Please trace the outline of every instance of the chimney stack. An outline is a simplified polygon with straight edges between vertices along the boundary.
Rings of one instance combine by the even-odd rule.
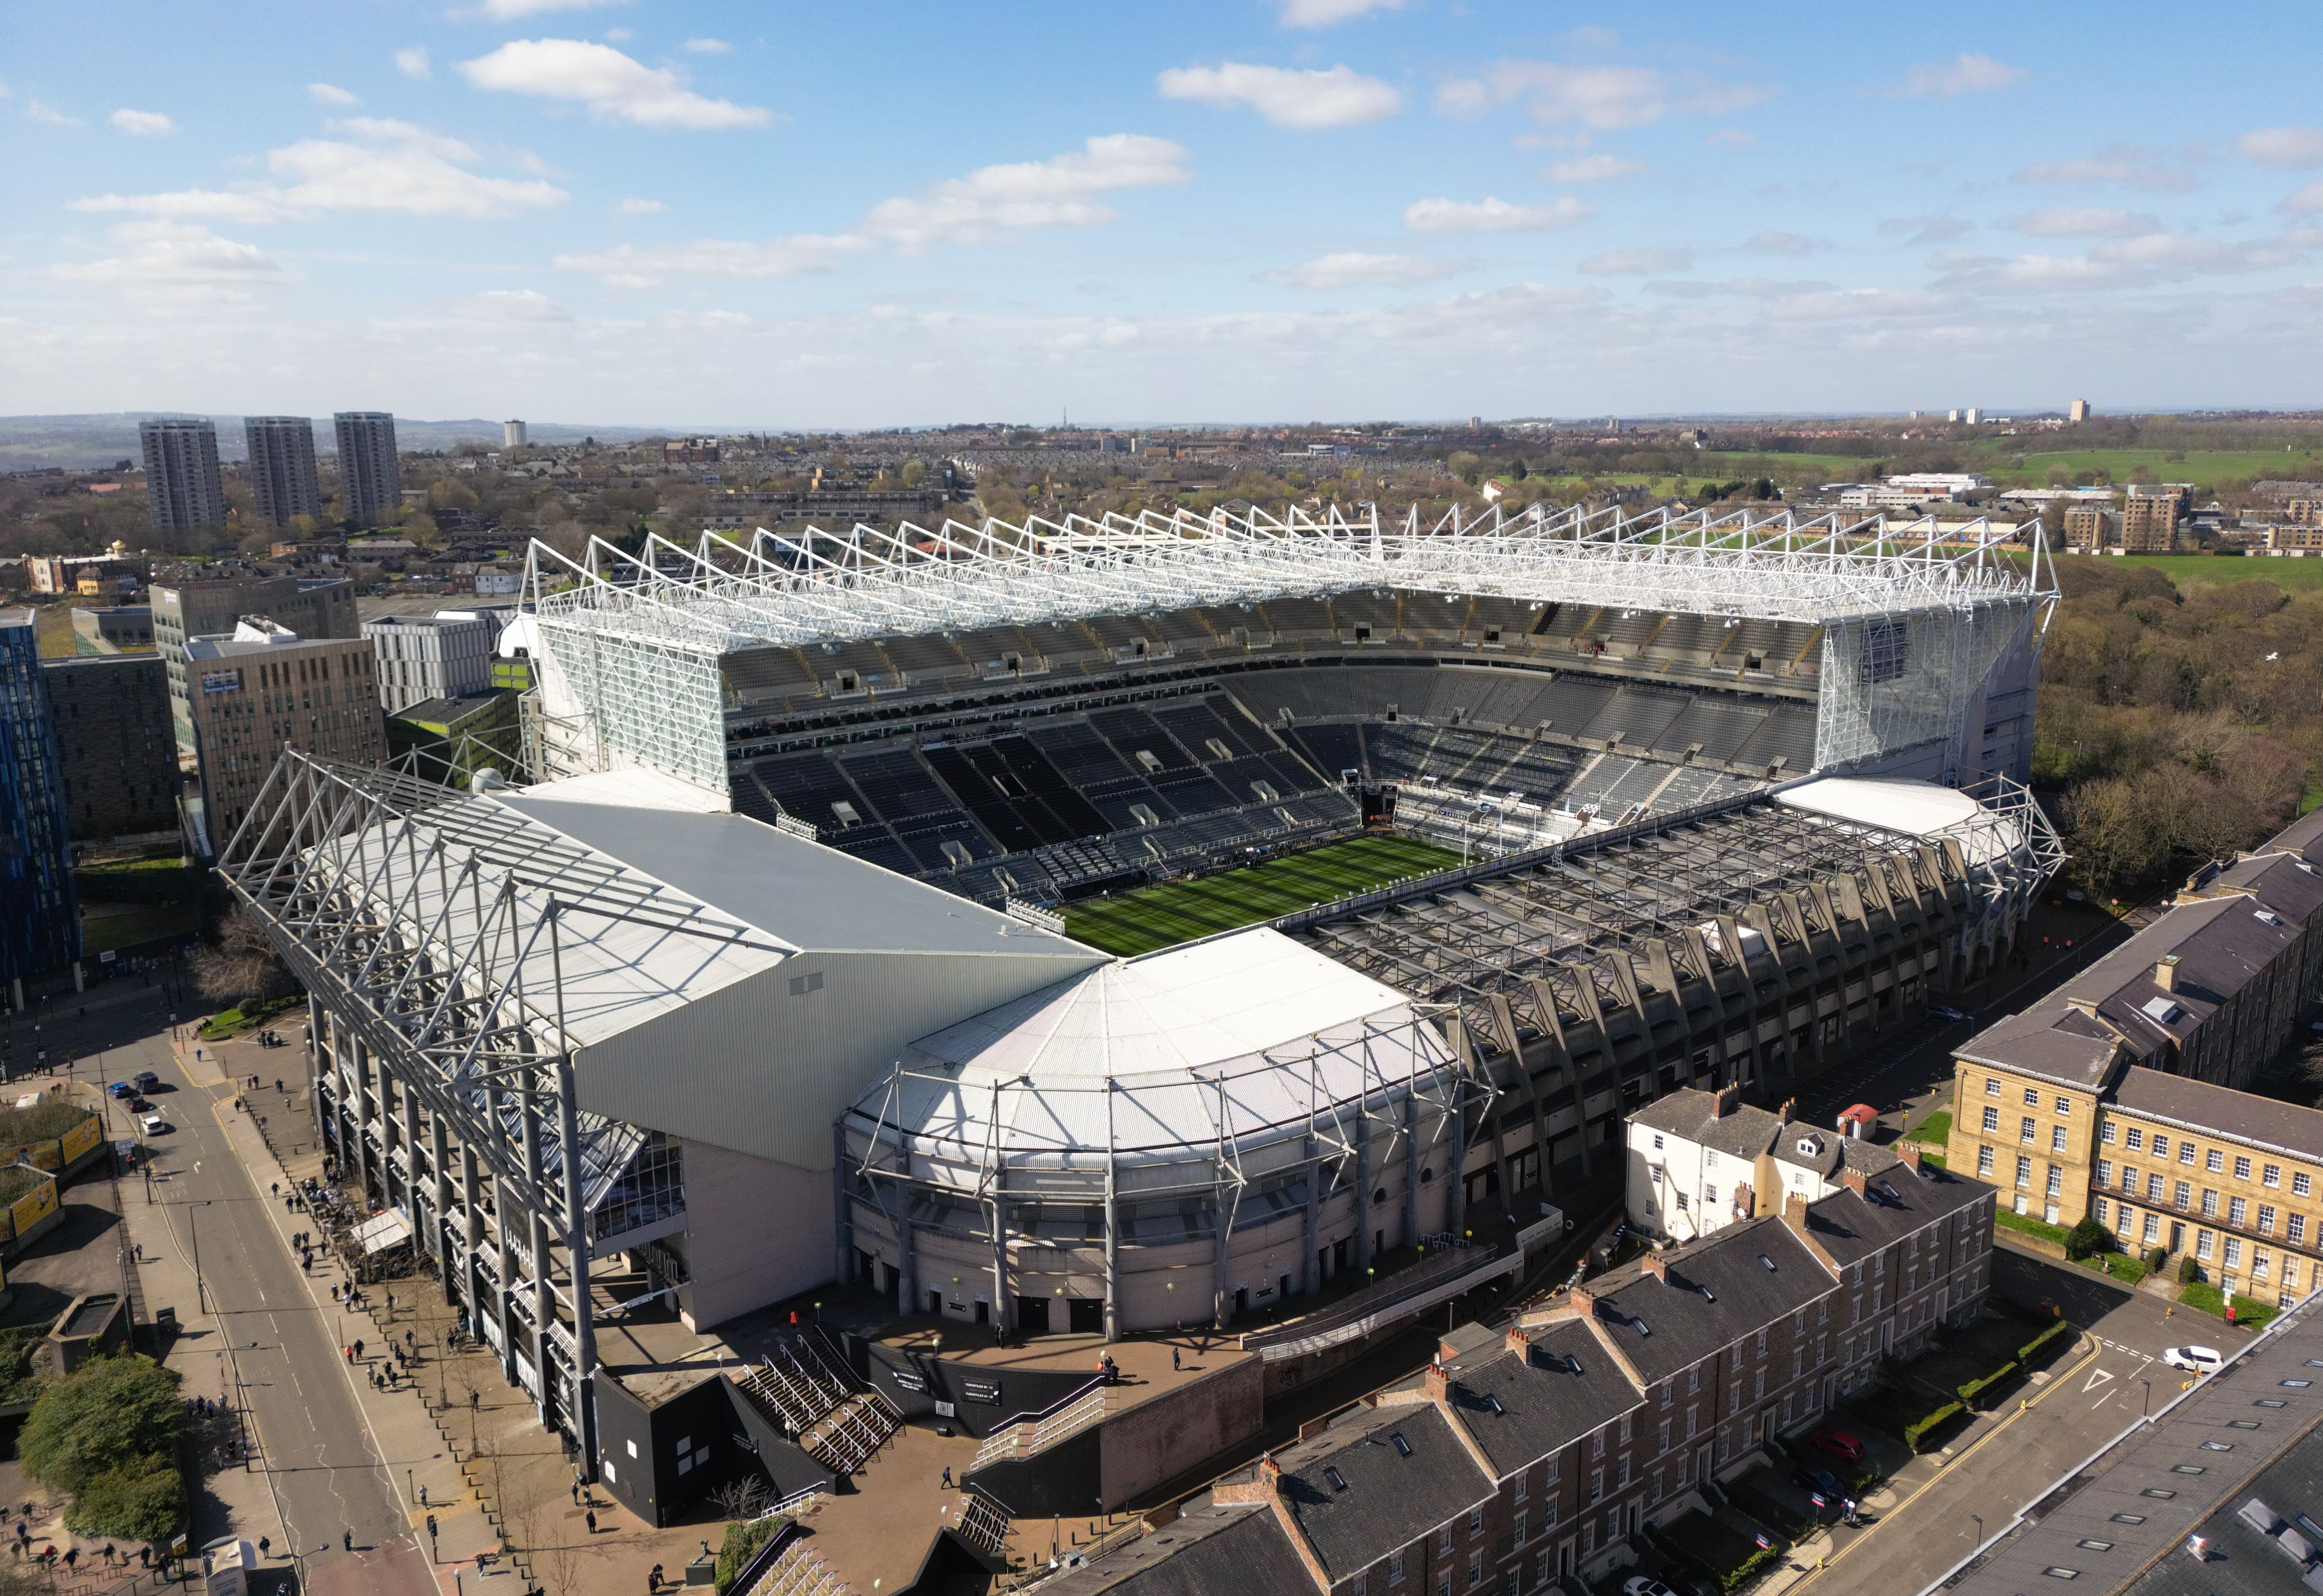
[[[2173,953],[2161,956],[2157,961],[2153,977],[2156,985],[2164,992],[2174,993],[2176,971],[2181,957]]]
[[[1449,1393],[1449,1376],[1441,1364],[1432,1362],[1425,1372],[1423,1388],[1426,1395],[1432,1401],[1442,1402],[1447,1400]]]
[[[1843,1187],[1859,1195],[1868,1196],[1867,1179],[1863,1171],[1859,1169],[1843,1165],[1839,1173]]]
[[[1797,1117],[1797,1101],[1795,1097],[1785,1101],[1779,1111],[1779,1116],[1783,1124],[1788,1124],[1795,1122]]]
[[[1804,1230],[1806,1225],[1808,1206],[1804,1197],[1794,1191],[1786,1191],[1784,1201],[1783,1215],[1786,1223],[1795,1230]]]
[[[1667,1277],[1666,1255],[1658,1250],[1649,1250],[1644,1256],[1642,1261],[1645,1275],[1666,1283]]]
[[[1718,1089],[1712,1096],[1712,1118],[1723,1118],[1733,1113],[1740,1102],[1741,1086],[1738,1083]]]
[[[1895,1144],[1894,1150],[1901,1161],[1915,1174],[1923,1173],[1922,1152],[1921,1143],[1904,1140]]]
[[[1521,1326],[1511,1325],[1506,1334],[1504,1344],[1506,1351],[1529,1366],[1530,1362],[1530,1339],[1529,1335]]]

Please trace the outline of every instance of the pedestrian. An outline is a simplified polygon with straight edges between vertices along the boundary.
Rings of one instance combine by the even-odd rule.
[[[569,1489],[571,1497],[574,1505],[580,1505],[580,1481],[576,1479],[570,1483]]]
[[[363,1356],[365,1346],[364,1341],[361,1338],[357,1338],[353,1344],[353,1348],[355,1357],[359,1360]]]
[[[480,1392],[474,1389],[471,1389],[470,1398],[472,1411],[476,1410],[480,1405]]]
[[[343,1534],[343,1551],[352,1553],[352,1529],[347,1529]]]
[[[1180,1348],[1174,1344],[1171,1346],[1172,1372],[1180,1371],[1182,1367]]]
[[[262,1559],[269,1555],[271,1547],[271,1537],[262,1536],[257,1545]]]
[[[141,1567],[150,1567],[151,1560],[151,1546],[141,1546],[139,1549],[139,1555]]]
[[[280,1196],[280,1182],[270,1183],[270,1196]]]
[[[648,1580],[648,1590],[652,1596],[658,1596],[663,1580],[663,1565],[657,1563],[649,1570]]]
[[[385,1294],[385,1302],[388,1315],[391,1321],[395,1311],[395,1299],[391,1291]]]
[[[588,1532],[592,1535],[597,1532],[597,1521],[593,1509],[590,1509],[584,1515]]]
[[[950,1490],[952,1486],[952,1473],[949,1465],[945,1465],[942,1470],[940,1484],[940,1489]]]
[[[69,1569],[76,1569],[79,1552],[78,1546],[73,1546],[67,1549],[63,1555],[63,1560]]]
[[[418,1487],[419,1504],[424,1508],[428,1506],[428,1487],[423,1482]]]
[[[103,1549],[102,1555],[106,1563],[109,1566],[113,1564],[116,1557],[116,1546],[109,1542]]]

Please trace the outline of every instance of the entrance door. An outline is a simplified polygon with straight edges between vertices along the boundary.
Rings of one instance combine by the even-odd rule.
[[[2172,1255],[2182,1252],[2184,1245],[2184,1224],[2178,1222],[2172,1222],[2170,1228],[2170,1238],[2168,1250]]]
[[[1575,1546],[1574,1540],[1568,1539],[1560,1544],[1558,1551],[1558,1572],[1560,1580],[1569,1575],[1574,1572],[1575,1557]]]
[[[941,1316],[943,1311],[943,1299],[941,1289],[932,1289],[927,1291],[927,1310],[931,1316]]]
[[[974,1322],[979,1325],[990,1324],[990,1303],[986,1298],[978,1297],[974,1303]]]
[[[1331,1273],[1335,1276],[1344,1271],[1349,1265],[1350,1243],[1348,1238],[1341,1238],[1331,1244]]]
[[[1069,1298],[1070,1329],[1076,1334],[1102,1334],[1104,1330],[1104,1301],[1100,1298]]]
[[[1050,1303],[1047,1298],[1020,1295],[1016,1300],[1016,1322],[1019,1333],[1030,1336],[1048,1334],[1050,1326]]]
[[[1237,1287],[1234,1293],[1234,1313],[1238,1317],[1246,1316],[1250,1310],[1250,1294],[1247,1287]]]

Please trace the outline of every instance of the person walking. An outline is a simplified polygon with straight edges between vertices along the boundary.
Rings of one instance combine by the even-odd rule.
[[[588,1531],[592,1536],[597,1532],[597,1522],[595,1514],[592,1508],[584,1514],[584,1518]]]
[[[261,1536],[257,1546],[262,1559],[270,1555],[271,1546],[271,1537]]]
[[[940,1489],[949,1490],[952,1488],[952,1473],[949,1465],[945,1465],[942,1470],[940,1483]]]
[[[343,1552],[351,1553],[353,1545],[352,1529],[350,1528],[343,1532]]]

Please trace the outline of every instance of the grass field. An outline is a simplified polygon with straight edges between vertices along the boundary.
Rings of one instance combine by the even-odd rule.
[[[2278,558],[2263,555],[2237,557],[2196,555],[2061,555],[2061,563],[2081,561],[2114,567],[2146,566],[2159,569],[2181,590],[2194,586],[2222,586],[2256,579],[2270,582],[2290,593],[2323,587],[2323,557]]]
[[[1257,922],[1417,875],[1429,874],[1459,864],[1458,853],[1409,837],[1380,834],[1354,838],[1308,851],[1189,881],[1166,883],[1068,908],[1066,933],[1080,941],[1119,955],[1136,955]]]
[[[2007,464],[2008,452],[1997,445],[1988,471],[1998,481],[2042,485],[2051,467],[2061,466],[2070,472],[2105,470],[2119,483],[2141,465],[2152,472],[2157,481],[2210,483],[2228,479],[2306,478],[2318,468],[2318,457],[2310,452],[2190,450],[2182,452],[2154,449],[2093,449],[2025,453],[2022,468]],[[2178,452],[2182,457],[2174,460],[2165,457]]]

